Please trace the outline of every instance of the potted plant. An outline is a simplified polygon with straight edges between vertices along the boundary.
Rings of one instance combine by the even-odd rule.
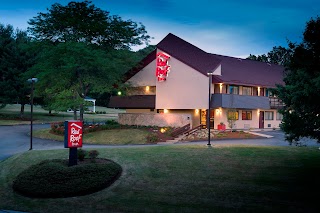
[[[221,121],[219,125],[218,123],[218,130],[225,131],[226,129],[226,125],[222,122]]]

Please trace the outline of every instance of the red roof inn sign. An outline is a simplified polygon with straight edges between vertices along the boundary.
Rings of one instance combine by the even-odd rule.
[[[171,56],[164,54],[166,53],[159,52],[161,53],[157,53],[156,64],[156,75],[159,82],[165,81],[168,76],[168,74],[170,71],[170,64],[169,66],[168,61],[170,57]]]
[[[82,121],[65,121],[65,138],[64,142],[65,148],[73,148],[82,147],[83,129],[83,125]]]

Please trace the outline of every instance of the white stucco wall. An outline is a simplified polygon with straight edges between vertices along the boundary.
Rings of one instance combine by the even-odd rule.
[[[170,72],[168,76],[166,81],[162,82],[156,82],[156,88],[157,92],[156,99],[156,109],[196,109],[207,108],[208,104],[208,77],[204,75],[173,57],[169,58],[169,64],[171,67]]]
[[[154,60],[141,70],[127,81],[126,83],[128,83],[132,86],[134,87],[143,86],[156,86],[156,61],[154,58]]]
[[[252,111],[252,120],[242,120],[242,110],[236,110],[239,111],[239,118],[235,123],[235,129],[247,129],[251,128],[255,129],[259,128],[259,110],[246,110],[248,111]],[[223,122],[226,126],[228,129],[227,112],[228,109],[223,109],[219,108],[221,109],[215,109],[215,116],[214,120],[215,124],[214,128],[216,129],[218,124],[220,124],[220,122]],[[279,124],[281,123],[281,120],[276,120],[276,110],[267,110],[269,111],[273,111],[274,113],[274,119],[272,120],[265,120],[264,123],[264,128],[266,129],[279,128]],[[270,127],[268,127],[268,124],[270,124]]]
[[[281,125],[281,120],[276,120],[276,116],[277,110],[265,110],[268,111],[273,111],[274,113],[273,120],[265,120],[264,123],[264,128],[268,129],[269,127],[269,129],[272,128],[279,128],[280,123]],[[270,126],[267,125],[270,124]]]

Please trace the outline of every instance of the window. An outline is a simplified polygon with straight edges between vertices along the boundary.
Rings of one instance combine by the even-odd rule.
[[[252,111],[242,111],[242,120],[252,120]]]
[[[281,113],[277,112],[276,115],[276,120],[282,120],[283,119],[283,115]]]
[[[251,97],[252,93],[252,87],[247,87],[243,86],[242,89],[242,95],[250,95]]]
[[[265,120],[273,120],[274,114],[274,112],[270,111],[265,111]]]
[[[239,87],[238,86],[230,85],[229,88],[229,94],[239,94]]]
[[[220,94],[220,85],[218,84],[214,84],[214,93]]]
[[[228,118],[227,116],[228,120],[238,120],[239,118],[239,112],[237,111],[230,110],[229,112],[228,110],[228,116],[227,114]]]

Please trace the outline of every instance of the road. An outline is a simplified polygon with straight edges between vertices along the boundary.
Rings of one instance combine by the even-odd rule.
[[[30,147],[30,125],[16,125],[14,126],[0,126],[0,161],[5,159],[15,154],[23,152],[28,151]],[[276,131],[262,131],[258,132],[261,133],[274,136],[271,138],[239,140],[212,140],[211,143],[213,145],[246,144],[256,145],[279,146],[289,146],[288,142],[284,141],[284,133],[278,130]],[[63,142],[54,141],[45,139],[33,138],[33,149],[36,150],[64,149],[64,145]],[[122,147],[130,148],[131,147],[158,146],[162,146],[165,144],[157,145],[126,145],[120,146],[94,145],[90,145],[84,144],[84,147],[89,148],[99,148],[103,147],[107,148]],[[308,146],[312,146],[319,147],[320,145],[314,140],[304,138],[302,142]],[[201,144],[206,145],[208,141],[201,141],[199,142],[179,142],[173,145],[192,144]],[[34,130],[45,128],[49,128],[49,124],[35,124],[33,127]]]

